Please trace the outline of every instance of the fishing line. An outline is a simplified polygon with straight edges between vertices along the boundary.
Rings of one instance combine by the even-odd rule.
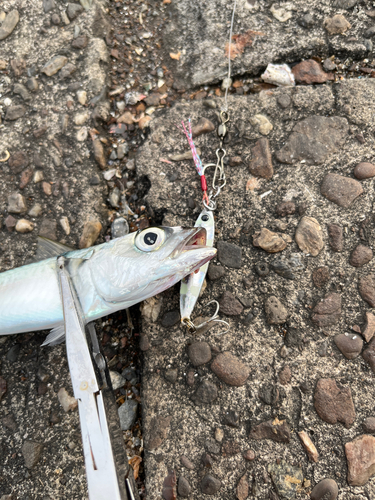
[[[226,85],[224,100],[224,105],[222,108],[223,111],[227,112],[228,108],[227,101],[227,96],[229,88],[229,81],[231,77],[231,54],[232,36],[236,6],[237,0],[234,0],[234,2],[231,20],[230,31],[229,39],[228,56],[228,73],[227,77],[228,81],[228,85]]]

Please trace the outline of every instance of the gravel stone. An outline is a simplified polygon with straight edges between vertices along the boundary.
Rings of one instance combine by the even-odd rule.
[[[335,336],[334,341],[338,348],[347,359],[353,359],[357,357],[361,353],[363,346],[363,341],[358,334],[353,334],[346,333]]]
[[[234,410],[229,410],[225,412],[224,417],[224,424],[234,428],[238,428],[240,424],[240,418],[238,413]],[[220,443],[222,440],[221,438]]]
[[[170,429],[171,417],[169,416],[166,417],[158,416],[157,417],[153,417],[146,431],[145,442],[145,448],[149,451],[159,448],[164,441],[167,437]]]
[[[29,161],[28,157],[26,153],[22,151],[18,151],[18,152],[12,154],[9,159],[8,164],[12,171],[13,172],[17,174],[21,172],[23,169],[29,165]]]
[[[13,217],[14,216],[8,215],[5,220],[4,222],[6,227],[9,232],[13,231],[16,225],[17,221],[18,220]]]
[[[265,306],[265,310],[267,322],[269,324],[280,324],[285,323],[288,317],[288,311],[284,305],[280,301],[277,297],[273,296],[266,299]]]
[[[312,277],[313,281],[316,287],[320,288],[326,285],[330,279],[329,267],[323,266],[318,268],[317,268],[313,270]]]
[[[203,365],[207,363],[211,360],[211,350],[209,344],[205,342],[195,342],[188,346],[188,355],[191,363],[196,367]]]
[[[68,17],[71,21],[75,19],[83,11],[83,7],[79,4],[73,3],[68,3],[66,12]]]
[[[63,56],[55,56],[45,64],[45,66],[40,70],[48,76],[52,76],[58,72],[68,61],[67,57]]]
[[[25,441],[22,446],[22,454],[25,461],[25,465],[28,469],[32,469],[38,462],[41,456],[43,449],[43,444],[33,441]]]
[[[213,495],[217,493],[220,489],[221,487],[221,483],[218,479],[213,476],[209,474],[205,475],[201,482],[201,490],[203,494],[209,495]]]
[[[7,353],[6,359],[11,363],[13,363],[17,361],[21,350],[21,345],[17,343],[11,347]]]
[[[351,28],[351,27],[350,23],[346,20],[344,16],[340,14],[336,14],[331,18],[327,18],[324,22],[324,26],[327,31],[330,35],[342,34],[346,32],[347,30]]]
[[[269,230],[265,228],[261,228],[261,232],[255,232],[253,236],[253,246],[261,248],[269,253],[276,253],[281,251],[285,249],[287,245],[288,240],[287,236],[280,233],[276,233]]]
[[[328,224],[327,226],[329,238],[329,243],[333,251],[338,252],[342,252],[343,248],[344,239],[343,238],[343,231],[342,227],[336,224]]]
[[[48,219],[43,219],[39,232],[39,236],[42,237],[53,240],[53,241],[57,241],[57,234],[56,236],[57,225],[56,221],[55,221]]]
[[[280,394],[278,389],[274,384],[270,383],[265,383],[267,384],[262,385],[259,390],[259,398],[266,404],[271,406],[276,404],[279,400],[279,398]]]
[[[359,278],[359,292],[362,299],[368,303],[371,307],[375,307],[375,274],[370,274]]]
[[[291,431],[288,425],[285,420],[280,421],[276,418],[273,420],[265,421],[251,428],[249,435],[251,439],[259,440],[268,439],[272,440],[276,442],[285,443],[289,443],[291,435]]]
[[[310,462],[318,462],[319,456],[319,455],[315,446],[311,440],[308,434],[304,431],[299,431],[298,434],[300,438],[302,443],[305,448],[309,458]]]
[[[241,478],[237,486],[236,491],[236,495],[238,500],[245,500],[248,498],[249,490],[249,484],[246,477],[246,474],[241,477]]]
[[[336,500],[338,493],[338,487],[336,482],[333,479],[327,478],[320,481],[313,489],[310,494],[311,500],[322,500],[327,497],[329,500]]]
[[[334,293],[330,293],[321,301],[317,304],[313,310],[313,313],[311,318],[313,323],[322,328],[326,327],[331,326],[337,323],[340,318],[341,314],[341,295]]]
[[[276,214],[281,217],[284,217],[289,215],[293,215],[296,211],[296,206],[294,202],[290,201],[285,201],[287,202],[282,202],[276,206]]]
[[[189,483],[185,477],[181,475],[180,474],[178,481],[178,487],[177,489],[178,495],[184,498],[188,498],[191,492],[191,487]]]
[[[180,322],[181,318],[179,310],[175,310],[169,311],[164,314],[162,320],[161,319],[161,324],[164,328],[168,328],[172,327]]]
[[[25,115],[26,111],[25,107],[21,105],[14,105],[16,106],[11,106],[7,108],[5,116],[5,120],[13,121],[17,120],[23,116]]]
[[[43,0],[43,8],[45,13],[47,13],[51,11],[55,8],[56,4],[55,5],[55,0]]]
[[[0,29],[0,40],[4,40],[6,38],[12,33],[19,21],[19,14],[17,10],[11,10],[7,15],[3,21],[1,26]]]
[[[366,311],[366,320],[364,328],[362,332],[362,336],[365,338],[366,342],[370,342],[373,337],[375,333],[375,316],[370,312]]]
[[[350,387],[346,387],[338,386],[334,379],[319,379],[315,390],[314,399],[314,406],[319,416],[326,422],[331,424],[335,424],[338,422],[342,422],[345,426],[347,428],[351,427],[355,420],[356,416]]]
[[[252,175],[263,178],[267,179],[271,179],[273,175],[273,170],[272,159],[269,142],[267,138],[261,138],[256,142],[254,147],[251,150],[252,158],[249,164],[249,170]]]
[[[173,384],[177,381],[178,373],[178,372],[177,368],[171,368],[164,371],[164,378],[168,381]]]
[[[236,298],[234,296],[231,292],[225,291],[219,300],[220,310],[223,313],[229,316],[236,316],[242,314],[243,310],[243,307],[240,301]]]
[[[254,460],[256,456],[255,452],[253,450],[249,449],[245,451],[244,455],[243,455],[245,460],[250,461]]]
[[[324,72],[320,64],[313,59],[309,59],[300,63],[299,63],[292,68],[293,74],[297,83],[304,83],[309,85],[315,83],[324,83],[327,81],[334,79],[333,74]]]
[[[280,372],[278,376],[280,384],[285,385],[289,384],[291,380],[292,374],[291,370],[289,366],[284,366],[282,370]]]
[[[168,469],[168,472],[166,477],[164,478],[162,490],[162,498],[165,500],[175,500],[177,495],[176,494],[176,475],[174,470],[172,469]]]
[[[372,164],[367,162],[360,162],[355,168],[353,172],[354,176],[359,180],[362,180],[374,177],[375,175],[375,165]]]
[[[237,245],[223,241],[218,241],[217,246],[217,257],[220,263],[228,267],[237,269],[241,268],[242,262],[242,253],[241,248]]]
[[[352,441],[345,444],[345,452],[348,464],[348,470],[347,480],[350,486],[361,486],[367,483],[367,482],[375,473],[375,437],[367,435],[362,435]]]
[[[87,47],[88,43],[88,37],[85,35],[80,35],[72,41],[72,47],[76,49],[81,50]]]
[[[26,219],[21,219],[16,222],[15,230],[19,233],[27,233],[33,231],[34,227],[35,227],[34,223]]]
[[[127,399],[118,409],[118,413],[120,421],[121,428],[123,431],[130,430],[136,422],[137,416],[138,406],[138,402],[132,399]]]
[[[353,251],[350,257],[349,264],[355,267],[361,267],[368,263],[372,260],[373,256],[373,252],[372,252],[371,248],[361,244],[359,244]]]
[[[185,467],[190,470],[193,470],[194,468],[194,466],[192,462],[185,456],[181,456],[180,459],[181,464]]]
[[[28,210],[27,209],[26,201],[25,197],[18,193],[14,192],[9,195],[8,200],[8,207],[7,209],[9,213],[19,214],[24,213]]]
[[[71,411],[75,410],[78,406],[78,401],[73,397],[69,395],[65,388],[62,388],[58,391],[57,396],[59,401],[65,412]]]
[[[291,164],[305,159],[307,163],[318,164],[323,163],[330,153],[337,151],[343,144],[347,136],[349,130],[349,126],[346,118],[336,117],[326,117],[314,115],[302,120],[294,126],[293,130],[286,143],[276,154],[276,159],[282,163]]]
[[[225,270],[223,266],[219,266],[210,262],[208,269],[208,278],[212,281],[217,280],[224,276],[226,274]]]
[[[349,208],[356,198],[363,193],[363,188],[359,182],[351,178],[336,174],[330,173],[325,176],[321,186],[321,194],[331,201],[344,208]]]
[[[211,365],[211,370],[215,373],[218,378],[229,385],[234,386],[240,386],[244,385],[250,374],[250,369],[243,363],[237,358],[229,352],[225,352],[218,355],[215,359]]]
[[[215,130],[215,126],[209,119],[202,117],[198,122],[197,124],[192,127],[192,137],[195,138],[203,134],[206,134],[211,132]]]
[[[79,247],[80,249],[84,248],[88,248],[94,245],[102,229],[102,224],[98,221],[88,221],[84,226],[83,230],[82,235],[79,242]]]
[[[6,380],[2,377],[0,375],[0,401],[1,401],[3,397],[7,390],[7,384]]]
[[[192,399],[197,405],[204,404],[211,404],[217,399],[218,395],[218,390],[216,385],[210,381],[204,380],[200,384],[195,392],[192,397]]]
[[[301,468],[290,465],[286,461],[282,460],[278,463],[268,465],[268,471],[276,488],[278,495],[283,499],[287,500],[295,498],[297,491],[301,489],[303,481],[303,472]]]
[[[300,249],[305,253],[307,253],[313,256],[317,256],[324,247],[323,235],[321,226],[317,220],[311,217],[304,216],[301,220],[297,228],[295,235],[295,239]]]

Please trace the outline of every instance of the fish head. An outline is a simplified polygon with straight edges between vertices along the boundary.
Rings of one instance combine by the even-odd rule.
[[[114,303],[123,302],[136,303],[161,292],[177,283],[185,276],[195,271],[215,256],[217,250],[210,246],[206,246],[206,229],[199,227],[190,228],[176,227],[149,227],[136,233],[132,233],[103,245],[88,261],[91,277],[97,292],[104,301]]]

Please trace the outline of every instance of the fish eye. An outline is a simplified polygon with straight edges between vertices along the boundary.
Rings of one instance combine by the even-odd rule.
[[[206,215],[202,215],[201,219],[205,222],[209,220],[209,216],[205,214]]]
[[[150,252],[158,249],[164,243],[165,239],[165,231],[160,228],[148,228],[136,234],[135,243],[136,247],[140,250],[146,252]]]

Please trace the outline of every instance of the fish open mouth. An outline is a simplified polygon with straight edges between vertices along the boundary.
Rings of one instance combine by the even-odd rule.
[[[195,250],[201,248],[206,248],[206,229],[201,227],[195,227],[190,229],[184,229],[186,232],[186,237],[180,242],[172,253],[170,257],[175,258],[183,252],[191,250]]]

